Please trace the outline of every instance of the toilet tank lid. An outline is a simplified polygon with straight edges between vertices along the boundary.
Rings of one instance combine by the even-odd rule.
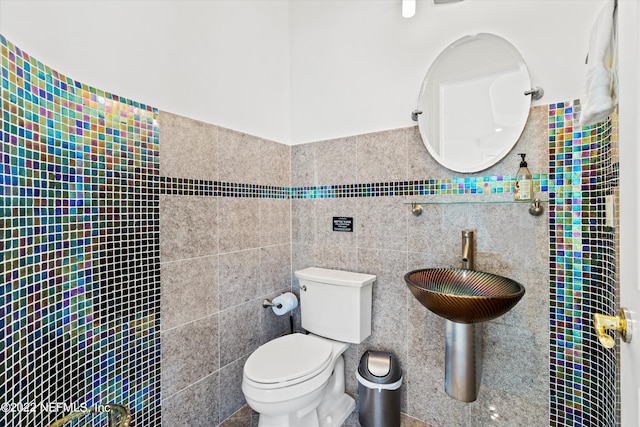
[[[377,279],[375,275],[336,270],[313,267],[304,269],[296,271],[295,275],[300,279],[316,282],[336,285],[340,286],[363,287],[372,283]]]

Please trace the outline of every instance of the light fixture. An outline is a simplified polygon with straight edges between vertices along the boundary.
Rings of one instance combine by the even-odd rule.
[[[410,18],[414,16],[415,15],[416,7],[416,0],[402,0],[402,16],[405,18]]]

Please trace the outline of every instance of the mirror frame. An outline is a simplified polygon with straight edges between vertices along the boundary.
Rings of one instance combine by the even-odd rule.
[[[499,36],[489,33],[479,33],[465,36],[448,45],[436,58],[431,65],[423,81],[419,96],[417,121],[424,144],[430,154],[439,164],[453,171],[465,173],[479,172],[489,168],[501,161],[513,148],[520,138],[529,117],[532,99],[524,93],[531,89],[531,81],[526,64],[520,53],[510,42]],[[494,157],[487,161],[466,165],[462,165],[447,160],[432,146],[429,136],[429,132],[437,132],[439,139],[441,134],[440,93],[441,88],[440,84],[441,78],[435,74],[445,61],[455,59],[456,48],[465,44],[465,51],[470,43],[487,40],[494,42],[497,48],[504,50],[504,55],[512,57],[514,61],[513,67],[520,69],[519,74],[523,81],[522,90],[513,90],[513,96],[509,95],[509,100],[514,106],[509,108],[520,108],[518,123],[514,124],[511,133],[512,137],[507,140]],[[492,64],[481,64],[479,73],[473,68],[468,67],[455,74],[455,79],[450,80],[457,83],[469,80],[494,74],[491,69]],[[434,85],[438,96],[433,96],[429,100],[429,92],[433,93]],[[437,129],[432,129],[431,124],[435,121]]]

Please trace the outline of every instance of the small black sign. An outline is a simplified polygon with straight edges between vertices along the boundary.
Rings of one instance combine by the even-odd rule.
[[[346,232],[353,232],[353,217],[333,217],[333,231]]]

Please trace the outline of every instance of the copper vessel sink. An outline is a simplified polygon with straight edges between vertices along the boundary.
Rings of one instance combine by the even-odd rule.
[[[454,322],[463,323],[476,323],[494,319],[502,315],[515,306],[525,293],[525,288],[519,283],[508,278],[480,271],[449,268],[431,268],[411,271],[405,275],[404,279],[414,296],[428,309],[438,315]]]

